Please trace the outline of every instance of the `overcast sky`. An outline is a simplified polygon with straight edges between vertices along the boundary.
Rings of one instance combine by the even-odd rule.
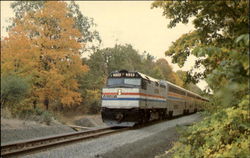
[[[167,28],[168,20],[162,16],[162,10],[157,8],[158,9],[151,9],[151,5],[152,1],[83,1],[76,1],[76,3],[80,5],[80,9],[85,16],[92,17],[97,25],[96,30],[99,32],[102,39],[102,48],[107,47],[112,47],[116,44],[123,44],[127,43],[132,44],[134,48],[140,52],[146,51],[157,58],[166,58],[171,65],[175,71],[180,69],[183,70],[189,70],[194,63],[194,58],[190,57],[186,63],[183,68],[179,68],[176,64],[171,64],[171,57],[165,57],[164,52],[168,49],[172,42],[179,38],[182,34],[187,33],[193,29],[193,25],[191,24],[186,25],[178,24],[177,27],[171,29]],[[1,1],[1,36],[7,36],[5,29],[8,24],[7,19],[14,16],[12,9],[9,7],[11,2],[5,1]],[[198,84],[200,88],[204,89],[205,85],[205,81]]]

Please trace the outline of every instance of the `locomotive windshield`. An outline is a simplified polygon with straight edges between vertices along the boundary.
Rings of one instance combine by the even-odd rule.
[[[139,78],[109,78],[107,84],[108,87],[128,87],[130,88],[135,87],[139,87],[141,84],[141,79]]]

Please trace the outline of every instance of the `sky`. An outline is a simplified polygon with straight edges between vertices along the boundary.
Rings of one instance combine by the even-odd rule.
[[[181,68],[176,64],[171,63],[171,58],[165,56],[164,52],[171,46],[171,43],[178,39],[182,34],[190,32],[194,29],[192,23],[186,25],[182,24],[178,24],[175,28],[170,29],[166,27],[168,26],[169,20],[162,16],[162,9],[155,8],[151,10],[151,5],[152,1],[75,1],[79,6],[81,11],[85,16],[93,18],[95,23],[97,24],[96,29],[99,33],[102,40],[101,48],[112,47],[116,44],[123,44],[127,43],[130,44],[137,50],[141,53],[145,51],[149,53],[158,59],[161,58],[165,58],[170,64],[173,68],[174,71],[181,70],[189,70],[193,66],[195,61],[195,57],[189,57],[183,68]],[[8,24],[8,19],[14,16],[13,10],[9,7],[11,2],[7,1],[1,1],[1,36],[7,36],[5,29]],[[201,89],[204,89],[206,85],[205,81],[202,81],[197,84]]]

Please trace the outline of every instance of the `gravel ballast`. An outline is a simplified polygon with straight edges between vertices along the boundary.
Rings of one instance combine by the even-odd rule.
[[[24,156],[27,158],[43,158],[47,157],[54,158],[66,158],[70,157],[79,158],[132,158],[151,158],[162,153],[168,149],[172,146],[172,142],[177,140],[178,136],[176,129],[176,125],[185,125],[190,124],[201,119],[200,114],[194,114],[192,115],[186,116],[171,120],[163,122],[146,127],[138,129],[134,129],[127,131],[106,136],[90,140],[87,140],[80,142],[56,148],[46,151],[40,152],[36,154],[28,155]]]
[[[10,119],[2,118],[1,116],[1,144],[5,144],[12,143],[18,141],[26,140],[44,137],[55,135],[68,133],[73,132],[75,132],[75,130],[85,130],[87,129],[75,128],[73,129],[67,125],[65,125],[61,123],[56,120],[53,120],[50,125],[48,125],[28,120]],[[96,127],[100,128],[101,127],[107,127],[107,125],[103,123],[100,115],[85,115],[81,116],[77,116],[74,121],[71,122],[66,124],[72,125],[76,125],[86,127],[90,127],[90,129]]]
[[[60,134],[72,132],[74,132],[75,131],[71,128],[67,126],[57,123],[52,123],[52,125],[50,125],[40,124],[33,121],[27,121],[11,119],[5,119],[1,118],[1,145],[23,140],[33,139],[36,138],[43,137]]]

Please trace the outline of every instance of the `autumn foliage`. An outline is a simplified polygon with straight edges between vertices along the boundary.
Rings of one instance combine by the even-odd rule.
[[[32,84],[32,89],[29,100],[35,103],[44,104],[47,109],[56,103],[62,106],[71,106],[75,104],[79,104],[81,101],[81,97],[79,92],[77,92],[79,85],[76,79],[78,75],[88,70],[87,66],[82,64],[79,51],[84,46],[76,40],[82,35],[74,26],[74,20],[67,15],[69,11],[65,2],[53,1],[47,1],[43,8],[35,12],[25,12],[22,18],[17,18],[13,19],[15,25],[9,30],[9,37],[2,41],[1,66],[1,75],[15,74],[19,76],[29,76]]]

